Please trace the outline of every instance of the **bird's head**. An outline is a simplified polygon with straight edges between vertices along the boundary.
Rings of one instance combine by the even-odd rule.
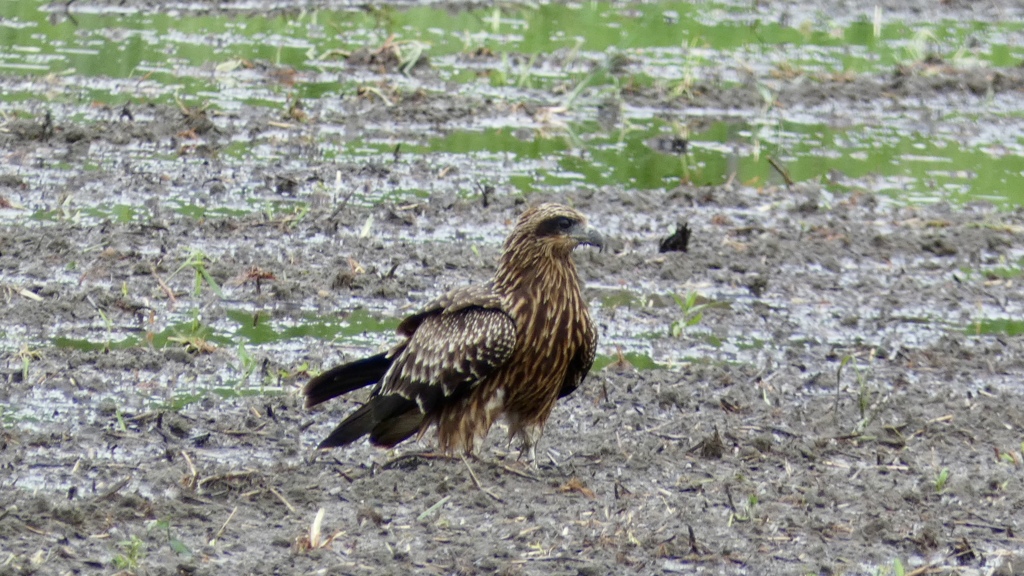
[[[604,249],[604,238],[596,229],[589,225],[586,217],[572,208],[559,204],[547,203],[528,208],[520,217],[513,231],[506,240],[505,247],[506,252],[514,249],[530,246],[532,251],[538,251],[553,257],[566,258],[578,246],[584,244]]]

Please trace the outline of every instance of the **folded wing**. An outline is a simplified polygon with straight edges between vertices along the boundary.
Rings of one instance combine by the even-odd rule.
[[[344,389],[377,375],[379,380],[368,402],[348,417],[320,444],[321,448],[346,445],[367,434],[373,444],[384,446],[392,446],[408,438],[430,424],[447,404],[461,400],[511,357],[516,344],[516,327],[510,316],[500,309],[499,301],[478,288],[452,292],[434,302],[423,311],[406,319],[398,331],[408,339],[390,352],[352,363],[351,373],[335,368],[317,378],[339,371],[324,381],[339,382],[331,391]],[[324,394],[313,395],[307,387],[307,399],[320,399]],[[315,378],[310,384],[313,393],[322,390],[325,386],[314,386]],[[376,374],[385,361],[389,364],[382,375]]]

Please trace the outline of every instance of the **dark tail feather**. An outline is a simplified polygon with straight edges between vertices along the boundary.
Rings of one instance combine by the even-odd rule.
[[[419,432],[426,417],[415,404],[412,409],[382,421],[370,433],[371,444],[391,448]]]
[[[311,379],[304,388],[303,392],[306,397],[306,408],[311,407],[330,399],[378,382],[385,375],[393,360],[387,357],[387,353],[381,353],[373,356],[335,367]]]
[[[416,433],[424,417],[415,401],[409,400],[397,395],[373,396],[370,401],[351,414],[333,430],[331,434],[318,445],[320,449],[347,445],[368,434],[371,434],[371,442],[376,445],[392,446]]]
[[[373,417],[372,400],[349,416],[331,432],[332,433],[317,446],[321,449],[343,446],[355,441],[370,432],[376,423]]]

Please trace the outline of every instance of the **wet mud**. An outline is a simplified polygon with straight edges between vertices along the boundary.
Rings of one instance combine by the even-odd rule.
[[[286,138],[268,128],[264,110],[250,107],[221,114],[156,105],[88,112],[39,105],[53,115],[6,121],[0,139],[7,165],[0,181],[0,311],[6,342],[0,373],[0,574],[616,574],[1024,574],[1024,346],[1015,327],[1024,310],[1019,273],[1024,251],[1024,212],[981,204],[907,206],[854,189],[837,192],[815,183],[675,187],[647,192],[620,186],[560,190],[526,197],[499,188],[482,196],[452,168],[400,151],[378,160],[239,165],[220,159],[219,150],[237,138],[303,153],[322,124],[347,122],[324,114]],[[579,391],[557,405],[531,466],[495,427],[475,460],[447,460],[415,455],[431,448],[430,437],[390,452],[362,445],[319,453],[313,447],[362,397],[358,394],[307,412],[298,393],[309,374],[389,344],[389,334],[372,332],[353,342],[304,336],[245,349],[175,327],[183,316],[216,331],[230,312],[243,311],[253,322],[301,323],[310,316],[342,321],[359,311],[396,319],[442,290],[489,278],[506,231],[525,204],[543,200],[570,202],[609,238],[609,251],[576,254],[607,358]],[[1020,93],[1019,70],[949,71],[840,84],[792,82],[781,93],[787,105],[816,109],[933,103],[977,105],[994,90]],[[455,121],[470,126],[486,117],[528,112],[450,94],[410,94],[391,107],[354,93],[342,102],[363,114],[360,128],[400,137]],[[710,85],[693,90],[691,103],[654,93],[623,91],[626,101],[675,114],[690,104],[752,109],[762,104],[751,89]],[[283,209],[197,216],[168,205],[166,198],[186,198],[191,206],[215,205],[239,187]],[[81,208],[123,198],[147,198],[131,217],[94,216]],[[372,197],[413,181],[430,197],[397,202]],[[685,251],[658,250],[682,221],[690,231]],[[181,161],[155,170],[139,159],[140,150],[176,155]],[[223,394],[243,365],[250,367],[236,394]],[[206,255],[201,267],[182,265],[197,248]],[[687,311],[671,297],[700,294]]]

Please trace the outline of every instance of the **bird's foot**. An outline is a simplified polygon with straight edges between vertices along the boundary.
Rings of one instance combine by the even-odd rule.
[[[524,442],[520,449],[517,461],[523,461],[525,455],[525,461],[528,465],[537,466],[537,461],[536,444]]]

